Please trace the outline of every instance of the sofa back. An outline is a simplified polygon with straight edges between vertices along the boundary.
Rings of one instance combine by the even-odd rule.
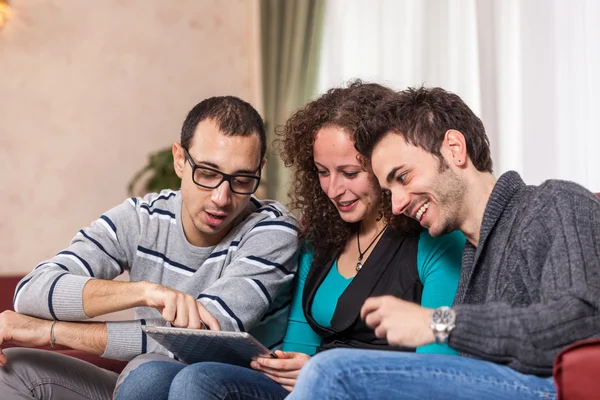
[[[13,298],[17,284],[24,276],[0,276],[0,312],[6,310],[13,310]]]

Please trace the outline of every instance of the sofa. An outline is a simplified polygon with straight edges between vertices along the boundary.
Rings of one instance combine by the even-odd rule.
[[[553,373],[559,400],[585,400],[589,399],[600,398],[600,338],[576,342],[561,351],[555,361]]]
[[[553,374],[556,385],[559,400],[580,400],[595,398],[600,398],[600,350],[600,338],[578,342],[564,349],[557,357],[555,361]],[[57,351],[86,361],[106,369],[120,373],[127,363],[121,361],[105,359],[95,355],[71,349],[54,349],[47,347],[48,351]],[[13,293],[22,276],[6,276],[0,278],[0,311],[13,309]],[[600,197],[600,193],[596,194]]]
[[[48,351],[54,351],[86,361],[105,369],[120,373],[125,366],[126,362],[108,359],[90,353],[61,347],[53,348],[49,346],[45,346],[41,349]],[[0,312],[6,310],[13,310],[13,297],[16,286],[23,276],[0,276]],[[11,345],[5,345],[4,348],[11,347]]]

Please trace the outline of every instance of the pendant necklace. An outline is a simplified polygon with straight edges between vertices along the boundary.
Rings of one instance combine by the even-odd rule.
[[[386,224],[370,243],[367,248],[363,251],[361,251],[360,244],[360,222],[357,231],[357,244],[359,255],[355,269],[357,273],[358,272],[362,269],[363,265],[362,263],[363,257],[365,254],[382,234],[386,229],[388,225]]]

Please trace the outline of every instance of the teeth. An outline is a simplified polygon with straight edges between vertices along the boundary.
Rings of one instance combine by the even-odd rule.
[[[424,204],[418,211],[415,216],[415,218],[419,221],[420,221],[422,217],[425,212],[429,207],[429,202],[425,204]]]
[[[353,203],[355,200],[351,201],[345,202],[340,202],[338,203],[342,206],[347,206]]]

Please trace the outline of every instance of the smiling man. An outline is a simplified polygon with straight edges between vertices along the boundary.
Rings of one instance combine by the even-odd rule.
[[[391,193],[393,212],[415,218],[433,237],[459,229],[466,237],[460,281],[453,308],[428,309],[390,296],[367,299],[360,314],[377,335],[396,345],[416,347],[435,342],[447,344],[467,357],[353,350],[333,350],[314,357],[302,372],[291,398],[498,399],[526,399],[555,398],[556,393],[551,376],[554,358],[562,348],[578,340],[600,336],[600,200],[592,193],[573,182],[550,180],[538,186],[527,186],[516,172],[510,171],[496,179],[493,175],[489,144],[482,122],[459,97],[440,88],[405,90],[384,104],[366,121],[356,144],[358,151],[368,157],[382,189]]]
[[[15,312],[0,313],[0,343],[11,342],[26,346],[62,345],[112,358],[132,361],[122,377],[146,360],[156,360],[183,367],[141,330],[142,325],[172,325],[180,327],[249,331],[269,347],[277,346],[283,338],[293,278],[297,267],[297,222],[279,203],[259,200],[252,196],[259,186],[266,150],[265,128],[261,118],[251,105],[237,98],[228,96],[205,99],[190,111],[183,125],[180,142],[172,146],[175,172],[182,179],[181,189],[129,199],[107,212],[76,235],[69,246],[51,259],[41,263],[19,283],[15,295]],[[112,398],[118,375],[76,359],[50,352],[26,349],[0,350],[0,384],[1,398],[73,399]],[[160,369],[159,376],[144,375],[139,385],[132,377],[129,387],[139,394],[146,390],[152,391],[145,398],[169,390],[168,376]],[[69,322],[132,308],[136,320],[104,323]],[[111,280],[125,271],[129,272],[131,282]]]

